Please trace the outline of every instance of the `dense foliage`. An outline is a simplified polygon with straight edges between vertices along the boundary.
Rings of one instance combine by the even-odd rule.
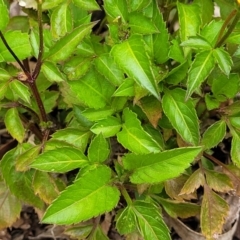
[[[107,0],[103,1],[87,0],[53,0],[21,1],[23,14],[9,18],[9,1],[0,0],[0,116],[17,146],[7,151],[0,161],[0,228],[11,225],[19,215],[23,202],[45,212],[41,222],[68,225],[67,232],[78,239],[109,239],[100,225],[105,213],[111,212],[116,217],[111,221],[119,233],[129,239],[136,239],[138,235],[147,240],[171,239],[170,228],[164,219],[197,217],[200,222],[201,233],[208,239],[213,239],[223,232],[223,226],[229,212],[229,206],[224,196],[233,191],[239,196],[240,170],[240,102],[237,95],[239,90],[240,24],[239,1],[223,0],[166,1],[158,0]],[[217,158],[214,154],[223,148],[229,160]],[[93,20],[97,13],[102,13],[99,21]],[[214,15],[214,9],[220,9],[220,16]],[[30,59],[35,62],[29,66]]]

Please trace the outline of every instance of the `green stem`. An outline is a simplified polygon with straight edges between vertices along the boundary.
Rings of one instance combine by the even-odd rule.
[[[234,29],[240,18],[240,14],[239,11],[235,10],[233,10],[229,15],[227,19],[225,21],[220,31],[220,33],[218,37],[218,39],[216,43],[215,48],[221,47],[222,45],[232,32]],[[230,22],[234,16],[236,16],[235,17],[232,22],[227,31],[223,36],[223,34],[227,26]]]
[[[128,205],[132,205],[132,200],[129,195],[127,191],[124,186],[121,186],[120,189],[121,192]]]

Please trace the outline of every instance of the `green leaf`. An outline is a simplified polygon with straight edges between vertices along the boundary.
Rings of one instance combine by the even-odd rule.
[[[134,83],[135,83],[133,79],[129,78],[126,78],[124,81],[117,89],[114,93],[113,96],[119,97],[124,96],[134,96],[135,94],[134,87]]]
[[[42,221],[45,223],[66,224],[71,224],[86,220],[112,210],[118,203],[120,194],[117,188],[108,184],[111,178],[111,169],[106,166],[99,166],[96,168],[88,171],[77,179],[73,184],[66,188],[53,203],[47,210],[44,216]],[[77,192],[79,194],[74,194]]]
[[[162,182],[169,179],[179,176],[185,169],[189,167],[191,162],[193,162],[195,157],[203,150],[199,147],[189,147],[185,148],[180,148],[162,152],[158,153],[151,153],[144,155],[128,154],[124,157],[123,162],[124,168],[133,172],[130,177],[131,182],[136,184],[147,183],[155,183]]]
[[[204,25],[209,23],[212,19],[214,14],[214,5],[213,1],[203,0],[195,0],[194,3],[198,4],[200,7],[201,18],[202,26],[204,26]]]
[[[209,239],[213,239],[216,235],[223,233],[222,232],[223,225],[227,216],[229,209],[228,205],[224,199],[222,198],[217,194],[209,189],[208,189],[204,191],[204,193],[203,198],[201,206],[200,223],[202,231],[202,233],[205,237]]]
[[[19,31],[7,31],[4,35],[4,36],[10,47],[20,60],[22,60],[30,56],[31,56],[31,46],[29,40],[28,34],[26,33],[22,33]],[[5,46],[1,40],[0,43],[0,62],[7,61],[11,62],[15,62],[16,61],[15,59]]]
[[[146,154],[152,152],[158,152],[161,150],[157,143],[152,138],[148,133],[144,131],[139,120],[138,119],[136,114],[131,111],[127,108],[123,110],[124,123],[122,126],[122,131],[117,134],[117,138],[119,142],[120,143],[126,148],[137,154]]]
[[[54,40],[55,39],[59,39],[59,38],[64,36],[66,33],[71,32],[73,27],[71,10],[70,9],[68,3],[63,3],[54,9],[51,15],[51,32]]]
[[[152,71],[150,62],[144,50],[144,44],[141,37],[137,35],[134,35],[126,41],[120,44],[115,45],[112,49],[111,52],[115,60],[124,71],[140,85],[151,93],[157,98],[159,99],[159,95],[156,83],[154,79],[153,73]]]
[[[115,136],[120,130],[122,126],[122,125],[119,119],[115,117],[111,116],[110,116],[105,119],[100,120],[92,126],[90,130],[95,134],[97,135],[101,133],[106,138]]]
[[[142,201],[135,201],[131,207],[136,217],[138,224],[139,231],[145,240],[170,240],[171,238],[169,232],[169,230],[163,220],[159,210],[154,204]]]
[[[93,163],[100,163],[106,161],[110,153],[110,150],[109,145],[107,141],[103,136],[102,134],[99,134],[92,140],[88,149],[88,157],[90,162]]]
[[[176,39],[174,39],[171,41],[172,45],[170,47],[169,54],[169,58],[170,58],[178,62],[183,63],[186,61],[186,60],[184,56],[183,49],[184,48],[180,47],[179,41]]]
[[[2,177],[3,177],[6,184],[10,190],[12,194],[13,194],[19,199],[23,201],[40,209],[44,208],[43,207],[43,203],[35,194],[32,188],[32,180],[34,172],[32,170],[24,172],[19,172],[15,170],[16,159],[21,153],[27,150],[30,146],[29,144],[22,144],[18,146],[18,147],[7,152],[1,160],[0,166]]]
[[[38,155],[41,149],[41,146],[39,145],[37,145],[30,148],[18,156],[16,160],[16,170],[19,171],[25,171],[29,170],[29,166],[35,159]]]
[[[55,179],[48,173],[40,171],[36,171],[33,178],[33,187],[35,194],[39,196],[45,203],[50,204],[53,200],[57,198],[59,194],[59,188],[57,182],[58,180],[59,182],[62,180],[58,179]]]
[[[159,198],[158,199],[159,201],[163,207],[166,212],[173,218],[178,218],[176,217],[184,218],[188,218],[194,216],[199,215],[201,207],[199,205],[192,203],[178,201],[169,199]]]
[[[240,80],[239,76],[240,75],[232,73],[234,74],[230,74],[229,77],[226,76],[222,74],[214,79],[213,82],[212,87],[212,91],[215,97],[218,98],[218,97],[220,98],[219,100],[221,101],[221,97],[224,96],[225,96],[228,98],[233,98],[237,93],[239,89],[239,86]]]
[[[91,132],[89,131],[82,131],[76,128],[66,128],[57,131],[52,135],[52,139],[54,140],[58,140],[63,141],[72,145],[79,149],[83,152],[85,151],[91,135]]]
[[[86,24],[82,25],[76,28],[70,33],[67,35],[63,37],[52,46],[51,50],[50,50],[45,58],[48,60],[55,62],[66,60],[74,51],[79,43],[84,37],[90,33],[92,28],[96,23],[92,22],[94,23]]]
[[[107,15],[114,19],[118,19],[116,18],[121,17],[121,21],[125,23],[126,23],[128,15],[128,11],[127,10],[128,8],[126,0],[109,0],[104,2],[104,8]]]
[[[42,66],[41,69],[41,70],[47,79],[51,82],[60,82],[65,80],[64,76],[63,75],[59,70],[56,65],[56,64],[53,63],[48,61],[45,61]]]
[[[136,217],[131,206],[127,206],[123,211],[119,210],[122,211],[117,215],[116,226],[117,229],[119,233],[123,235],[124,234],[128,234],[133,232],[136,231],[137,228],[136,223]]]
[[[1,181],[0,184],[0,204],[1,202],[0,209],[0,228],[2,229],[10,226],[19,218],[22,207],[22,203],[13,195],[11,194],[9,190],[5,185],[3,181]]]
[[[109,54],[103,54],[101,55],[95,59],[94,64],[95,62],[95,67],[100,74],[104,75],[107,80],[112,84],[115,86],[118,86],[123,82],[124,78],[124,73],[113,60]]]
[[[97,121],[105,119],[110,116],[114,113],[114,109],[113,109],[110,107],[104,107],[106,108],[96,109],[88,108],[82,111],[82,116],[86,118],[91,121]]]
[[[100,8],[96,1],[94,0],[73,0],[73,3],[81,9],[83,9],[89,11],[93,11],[100,10]]]
[[[233,188],[233,184],[230,178],[230,177],[223,173],[211,170],[205,169],[204,172],[208,186],[215,191],[219,192],[226,193],[232,190]]]
[[[178,12],[179,16],[180,32],[180,37],[182,42],[188,40],[188,37],[192,36],[196,36],[196,35],[199,31],[201,23],[200,13],[200,6],[196,4],[185,4],[178,2],[177,5]],[[188,50],[185,50],[185,55],[187,55]]]
[[[222,72],[228,76],[229,76],[233,62],[231,57],[228,52],[227,52],[221,48],[217,48],[213,50],[213,55],[219,67],[222,71]]]
[[[231,146],[231,150],[230,155],[231,153],[231,158],[234,164],[236,164],[239,168],[240,166],[240,153],[239,155],[240,149],[240,137],[239,133],[238,133],[233,130],[231,130],[232,138]]]
[[[205,101],[207,109],[210,110],[215,109],[219,107],[220,103],[214,96],[209,93],[205,94]]]
[[[212,49],[212,46],[211,45],[207,40],[200,36],[192,36],[194,37],[189,37],[188,40],[185,41],[181,43],[181,46],[184,47],[189,47],[197,49],[203,49],[208,50]]]
[[[142,10],[144,8],[148,6],[151,2],[151,0],[132,0],[130,1],[129,2],[129,6],[131,10],[131,12],[136,11]]]
[[[151,34],[160,32],[158,30],[158,29],[153,23],[150,18],[145,17],[142,13],[134,12],[129,15],[129,25],[131,29],[132,33],[143,34]],[[141,24],[141,25],[139,24],[140,22]]]
[[[166,91],[162,101],[162,105],[164,112],[170,121],[173,126],[177,131],[182,138],[185,141],[194,145],[198,145],[199,141],[199,126],[198,119],[195,107],[193,102],[192,99],[185,101],[185,91],[182,89],[176,88],[178,89],[170,90]]]
[[[23,83],[18,80],[13,80],[15,81],[11,81],[9,85],[17,99],[23,100],[25,102],[31,105],[31,94],[28,87]]]
[[[92,68],[88,72],[80,81],[69,81],[68,84],[69,84],[72,91],[73,91],[77,98],[78,98],[85,103],[88,107],[97,109],[105,107],[108,104],[110,104],[110,100],[113,93],[115,89],[115,87],[107,81],[106,82],[105,78]]]
[[[64,0],[44,0],[42,6],[43,10],[51,9],[52,8],[59,6]]]
[[[0,0],[0,11],[1,15],[0,22],[0,29],[1,31],[5,29],[9,21],[9,14],[8,9],[6,5],[4,0]]]
[[[222,141],[226,133],[226,125],[225,121],[219,120],[221,121],[218,121],[213,124],[204,132],[201,144],[205,146],[203,147],[206,149],[210,149],[218,145],[218,143]]]
[[[11,76],[5,69],[1,68],[0,69],[0,81],[2,82],[4,80],[8,80],[12,77]]]
[[[63,70],[66,75],[67,75],[69,80],[77,80],[81,77],[85,75],[89,70],[92,64],[92,58],[87,58],[79,56],[73,56],[65,65],[64,63],[64,68]]]
[[[35,160],[30,166],[31,167],[42,171],[55,172],[63,173],[78,168],[82,167],[88,164],[88,161],[86,157],[82,152],[77,149],[68,147],[64,147],[62,148],[56,149],[45,152],[39,155]]]
[[[148,5],[144,12],[144,15],[151,19],[153,24],[156,26],[159,33],[154,34],[146,36],[144,36],[144,39],[150,49],[150,56],[152,56],[155,61],[159,64],[161,64],[167,61],[169,57],[168,55],[169,53],[169,46],[170,48],[168,30],[166,26],[166,23],[164,22],[162,13],[161,13],[158,5],[158,1],[154,0],[151,0],[152,3]]]
[[[20,143],[22,143],[25,137],[25,130],[20,118],[18,112],[16,108],[12,108],[6,111],[4,122],[8,131],[11,135],[14,138]]]
[[[192,94],[195,91],[199,93],[199,89],[202,82],[204,82],[209,75],[213,69],[215,65],[215,63],[212,51],[204,51],[202,52],[201,52],[196,55],[194,60],[189,71],[189,74],[187,84],[187,89],[186,98],[189,98]]]

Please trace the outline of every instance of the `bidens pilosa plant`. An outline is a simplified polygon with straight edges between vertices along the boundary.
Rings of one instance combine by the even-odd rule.
[[[106,213],[111,213],[111,226],[128,239],[164,240],[171,239],[169,219],[196,217],[199,221],[201,233],[207,239],[213,239],[224,232],[224,227],[230,207],[225,196],[231,194],[239,196],[240,170],[240,102],[237,95],[239,90],[240,26],[239,1],[219,0],[170,1],[154,0],[107,0],[103,1],[87,0],[44,0],[20,1],[24,14],[9,18],[9,1],[0,0],[0,115],[13,140],[1,149],[2,158],[0,162],[0,228],[11,225],[19,215],[23,202],[44,211],[42,222],[68,226],[67,232],[77,239],[108,239],[107,232],[100,227]],[[96,12],[100,12],[103,17],[93,21]],[[214,15],[214,9],[220,9],[220,15]],[[225,156],[220,159],[216,156]]]

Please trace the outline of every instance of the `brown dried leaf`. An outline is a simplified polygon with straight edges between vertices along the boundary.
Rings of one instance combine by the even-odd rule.
[[[179,195],[188,194],[192,193],[201,186],[203,186],[205,182],[205,179],[203,174],[200,169],[198,169],[191,175],[185,183],[179,194]]]
[[[202,233],[206,238],[208,240],[216,239],[218,235],[222,233],[222,230],[224,222],[229,210],[229,207],[225,200],[220,197],[219,195],[214,192],[207,186],[205,186],[204,189],[204,194],[202,204],[200,217],[201,221],[201,225]]]

